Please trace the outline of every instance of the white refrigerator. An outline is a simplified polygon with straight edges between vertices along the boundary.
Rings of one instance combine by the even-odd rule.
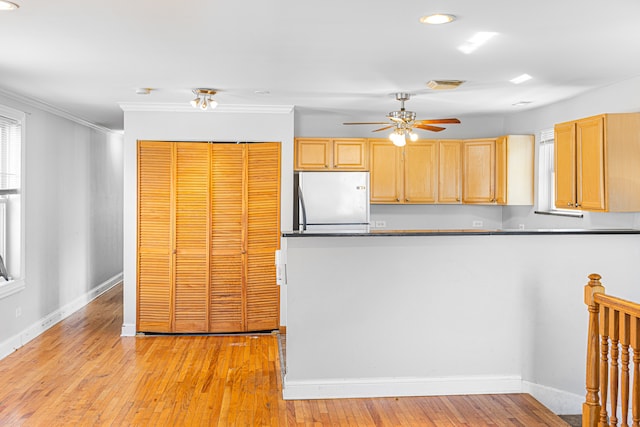
[[[298,172],[297,177],[297,202],[298,230],[304,232],[340,232],[344,233],[369,231],[369,172]]]

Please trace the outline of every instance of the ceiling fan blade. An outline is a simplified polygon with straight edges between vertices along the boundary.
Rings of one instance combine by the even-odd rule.
[[[373,132],[377,132],[393,128],[396,126],[393,125],[388,125],[390,126],[386,126],[372,131]]]
[[[343,125],[361,125],[378,124],[388,124],[388,122],[344,122]]]
[[[430,131],[437,132],[444,130],[446,129],[442,127],[441,127],[423,124],[414,124],[414,127],[417,128]]]
[[[460,120],[456,118],[447,118],[445,119],[438,119],[418,120],[415,122],[418,124],[453,124],[460,123]]]
[[[388,116],[386,117],[395,122],[401,123],[403,123],[406,121],[403,119],[398,117]]]

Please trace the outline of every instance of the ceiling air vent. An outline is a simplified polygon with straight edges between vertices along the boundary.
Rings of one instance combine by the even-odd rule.
[[[428,87],[435,90],[448,90],[456,88],[465,82],[461,80],[432,80],[427,83]]]

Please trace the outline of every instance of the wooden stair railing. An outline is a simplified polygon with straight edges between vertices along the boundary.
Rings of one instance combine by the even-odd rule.
[[[629,408],[631,405],[631,426],[636,427],[640,426],[640,304],[631,302],[605,294],[604,286],[600,283],[601,275],[591,274],[584,290],[584,300],[589,312],[588,338],[586,368],[586,396],[582,411],[582,427],[619,426],[629,426]],[[632,370],[630,370],[630,346],[632,350]],[[634,374],[630,385],[630,374]]]

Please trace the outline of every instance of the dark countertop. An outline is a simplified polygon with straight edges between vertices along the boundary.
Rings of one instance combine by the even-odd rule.
[[[640,234],[640,229],[523,229],[451,229],[429,230],[389,230],[375,229],[368,232],[309,232],[291,231],[282,233],[282,237],[364,237],[387,236],[460,236],[483,235],[582,235],[605,234]]]

